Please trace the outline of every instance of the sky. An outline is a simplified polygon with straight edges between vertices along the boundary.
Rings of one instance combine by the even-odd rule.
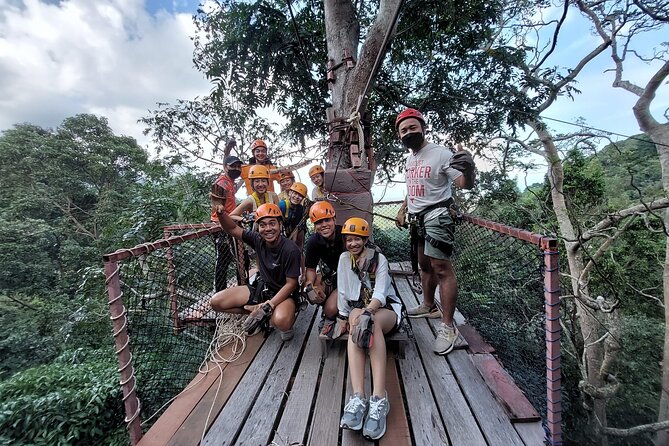
[[[151,150],[150,141],[142,134],[143,126],[137,122],[160,102],[172,103],[177,99],[190,99],[207,94],[212,88],[203,75],[193,68],[191,37],[194,31],[192,15],[197,9],[198,1],[186,0],[162,1],[154,0],[0,0],[0,131],[26,121],[44,127],[56,127],[67,117],[80,113],[92,113],[105,116],[116,133],[134,137],[144,147]],[[574,101],[562,97],[544,115],[571,122],[582,116],[594,127],[629,135],[640,133],[631,111],[637,97],[610,86],[613,74],[605,72],[611,63],[608,54],[600,57],[581,74],[577,87],[583,91]],[[581,18],[572,13],[565,27],[566,43],[560,45],[552,58],[565,67],[596,44],[597,38],[589,33]],[[637,63],[625,71],[632,80],[647,79],[654,66]],[[654,103],[658,119],[669,104],[669,88],[664,85]],[[402,186],[396,186],[384,199],[402,198]],[[562,131],[575,130],[571,127],[549,121],[550,126]],[[651,47],[659,40],[656,36],[647,42],[640,42],[640,48]],[[527,183],[540,181],[544,172],[538,170]],[[375,190],[375,198],[379,197],[382,191]]]

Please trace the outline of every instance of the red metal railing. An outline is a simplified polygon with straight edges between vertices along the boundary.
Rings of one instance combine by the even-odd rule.
[[[528,242],[539,247],[543,254],[545,313],[546,371],[547,401],[546,428],[547,426],[548,443],[553,446],[562,446],[561,366],[561,349],[560,338],[561,334],[560,317],[560,290],[559,267],[559,255],[556,239],[470,215],[465,215],[464,219],[472,224]]]

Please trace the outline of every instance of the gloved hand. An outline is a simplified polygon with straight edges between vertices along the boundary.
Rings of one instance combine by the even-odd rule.
[[[359,315],[356,321],[352,326],[351,335],[353,342],[361,348],[366,349],[371,348],[373,343],[373,323],[372,314],[366,310],[361,314]]]
[[[216,183],[214,183],[211,188],[211,191],[209,195],[211,203],[213,208],[217,208],[219,206],[224,206],[227,196],[227,191],[223,187]]]
[[[405,228],[407,227],[406,218],[406,207],[404,203],[400,208],[396,216],[395,223],[396,226],[400,229]]]
[[[310,303],[316,305],[322,305],[325,301],[327,297],[324,292],[322,288],[318,287],[313,287],[312,283],[307,283],[303,293],[306,300]]]
[[[272,306],[267,302],[265,303],[252,306],[244,306],[244,309],[251,312],[247,317],[243,323],[242,328],[249,335],[253,334],[258,328],[268,321],[273,311]]]
[[[347,319],[343,319],[338,317],[335,325],[332,337],[334,339],[336,339],[348,332],[348,321]]]
[[[467,151],[462,148],[462,146],[459,146],[459,150],[452,156],[450,163],[450,167],[462,172],[465,179],[465,184],[463,187],[466,189],[472,189],[474,186],[476,175],[476,167],[472,155]]]

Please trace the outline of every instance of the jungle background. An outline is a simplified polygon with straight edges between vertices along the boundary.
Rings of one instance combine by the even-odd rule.
[[[634,52],[632,41],[645,32],[660,31],[667,21],[667,2],[564,2],[562,15],[548,21],[540,14],[547,2],[415,2],[405,3],[391,44],[384,48],[386,60],[368,97],[378,182],[396,181],[404,155],[392,128],[394,114],[404,106],[420,107],[429,119],[428,137],[449,146],[464,140],[479,160],[479,183],[474,191],[457,196],[465,212],[558,238],[564,255],[565,365],[563,383],[570,407],[564,416],[568,444],[663,444],[658,432],[667,423],[662,385],[666,344],[666,254],[667,160],[666,109],[658,122],[651,117],[650,104],[669,73],[666,44],[659,41],[644,56]],[[161,238],[164,224],[208,222],[208,191],[221,166],[205,161],[223,158],[229,140],[240,140],[239,154],[248,159],[242,145],[259,135],[270,141],[280,163],[288,164],[316,144],[326,156],[324,109],[334,104],[328,101],[326,26],[329,2],[256,2],[217,2],[218,7],[195,11],[194,65],[212,81],[212,95],[158,105],[142,120],[155,144],[156,154],[140,147],[132,137],[115,134],[104,117],[85,114],[69,117],[53,129],[22,122],[0,134],[0,307],[0,444],[127,444],[101,261],[103,253]],[[614,142],[611,133],[581,125],[572,133],[555,132],[541,115],[557,101],[578,95],[577,75],[598,54],[608,54],[618,75],[612,88],[624,88],[640,98],[634,113],[645,133]],[[569,67],[550,64],[560,28],[572,13],[589,19],[593,36],[602,40]],[[360,2],[340,13],[356,19],[355,44],[378,34],[375,18],[384,16],[394,2]],[[391,261],[405,260],[407,232],[378,224],[374,232]],[[637,86],[623,76],[622,66],[634,55],[659,68]],[[522,185],[523,173],[540,167],[547,171],[543,182]],[[255,111],[269,107],[287,119],[278,128]],[[547,29],[549,38],[545,47],[533,39]],[[584,305],[601,313],[583,316]],[[369,56],[362,45],[359,66]],[[349,82],[361,84],[352,70]]]

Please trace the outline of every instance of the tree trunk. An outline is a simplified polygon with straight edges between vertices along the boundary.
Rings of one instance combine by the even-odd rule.
[[[325,0],[324,7],[328,57],[332,65],[337,67],[334,71],[334,81],[330,83],[332,102],[332,113],[335,119],[348,119],[356,110],[363,116],[367,106],[367,98],[361,96],[370,92],[365,92],[365,86],[369,91],[373,87],[380,66],[375,66],[376,60],[383,61],[388,48],[383,46],[384,39],[396,16],[402,0],[381,0],[376,17],[366,36],[365,40],[359,50],[360,28],[353,2],[349,0]],[[339,163],[339,154],[335,153],[326,166],[333,169],[337,164],[346,168],[350,166],[350,159],[345,155]],[[348,56],[352,57],[355,64],[354,68],[348,68],[343,59]],[[388,43],[392,40],[394,28],[390,32]]]
[[[345,56],[352,56],[354,61],[358,61],[358,44],[360,36],[360,29],[353,3],[349,0],[326,0],[324,4],[325,23],[328,58],[335,66],[341,63]],[[348,118],[352,111],[346,97],[361,92],[364,86],[351,81],[353,77],[353,71],[344,64],[334,70],[335,81],[331,83],[332,108],[337,118]]]
[[[374,84],[379,67],[375,66],[378,57],[381,62],[387,50],[383,45],[385,38],[394,22],[401,0],[381,0],[375,20],[368,32],[364,42],[359,51],[360,27],[354,5],[351,0],[325,0],[324,5],[326,36],[329,65],[332,69],[328,77],[331,90],[332,106],[328,114],[331,134],[329,155],[327,160],[324,187],[339,197],[334,204],[339,224],[343,223],[348,217],[355,216],[361,217],[372,223],[372,209],[373,201],[371,191],[375,167],[373,163],[373,154],[365,151],[364,135],[360,135],[356,123],[351,123],[350,132],[332,131],[334,124],[341,124],[348,129],[346,121],[358,111],[360,119],[364,114],[367,106],[366,96]],[[358,169],[353,169],[350,156],[351,132],[357,135],[357,144],[361,152],[362,166]],[[352,56],[354,66],[350,68],[344,59]]]
[[[669,61],[666,61],[662,67],[654,74],[645,87],[633,109],[634,114],[641,130],[645,132],[656,145],[661,167],[663,188],[665,196],[669,197],[669,123],[660,124],[650,113],[650,106],[655,97],[655,93],[659,87],[669,75]],[[658,422],[669,420],[669,236],[666,241],[663,275],[664,319],[665,324],[662,369],[662,379],[661,392],[658,413]],[[669,429],[657,433],[655,442],[656,446],[663,446],[669,444]],[[665,234],[669,234],[669,209],[665,213],[664,224]]]

